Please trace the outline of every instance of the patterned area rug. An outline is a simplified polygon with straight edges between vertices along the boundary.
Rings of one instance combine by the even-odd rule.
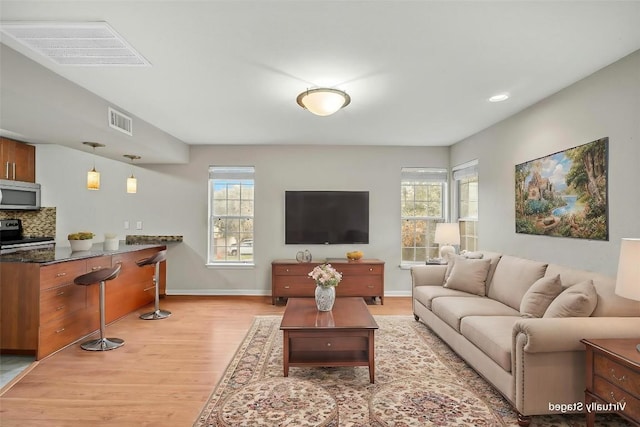
[[[281,316],[258,316],[218,385],[211,395],[194,427],[268,426],[314,427],[327,426],[372,427],[393,426],[397,427],[420,426],[517,426],[516,415],[509,404],[426,327],[409,316],[375,316],[380,329],[376,333],[375,384],[369,384],[368,367],[303,368],[291,367],[287,378],[283,377],[282,356],[282,333],[279,329]],[[534,416],[530,426],[561,427],[585,426],[583,415]],[[597,425],[612,427],[629,425],[616,416],[598,415]]]

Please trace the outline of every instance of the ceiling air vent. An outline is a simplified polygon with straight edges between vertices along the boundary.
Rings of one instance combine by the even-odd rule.
[[[132,137],[132,119],[126,115],[110,107],[108,109],[109,126],[122,132]]]
[[[2,21],[0,25],[0,32],[36,52],[48,58],[59,65],[72,66],[150,66],[149,62],[139,53],[106,22],[36,22]]]

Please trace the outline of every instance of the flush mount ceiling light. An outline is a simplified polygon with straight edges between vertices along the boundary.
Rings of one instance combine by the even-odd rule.
[[[308,89],[298,95],[296,100],[299,105],[303,108],[318,116],[328,116],[349,105],[351,98],[346,92],[337,89],[325,88],[316,88],[314,89]]]
[[[87,176],[87,190],[100,190],[100,173],[96,171],[95,166],[95,159],[94,164],[92,170],[88,171]],[[95,154],[95,148],[104,147],[106,146],[100,143],[94,142],[83,142],[83,144],[93,147],[94,156]]]
[[[127,187],[127,193],[137,193],[137,180],[133,174],[133,170],[131,175],[127,180],[126,189]],[[135,159],[136,160],[137,160],[141,158],[140,156],[130,154],[126,154],[122,156],[129,158],[131,160],[132,166]]]
[[[502,94],[497,94],[489,98],[489,102],[495,103],[496,102],[501,102],[506,100],[509,99],[509,94],[507,93],[500,93]]]
[[[0,27],[0,32],[38,53],[50,59],[59,65],[74,66],[150,66],[149,62],[120,36],[107,22],[34,22],[2,21]]]

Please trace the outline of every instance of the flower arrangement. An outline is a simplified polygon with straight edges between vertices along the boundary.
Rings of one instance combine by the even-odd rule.
[[[342,274],[340,273],[331,266],[331,264],[320,264],[313,269],[308,275],[309,277],[313,278],[315,282],[318,286],[327,287],[334,287],[338,285],[342,278]]]

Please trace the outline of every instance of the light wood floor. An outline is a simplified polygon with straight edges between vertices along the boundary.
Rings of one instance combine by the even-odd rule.
[[[176,427],[192,425],[234,354],[256,315],[282,314],[285,305],[272,306],[270,297],[184,297],[170,296],[161,300],[161,308],[174,312],[170,318],[156,321],[138,320],[138,314],[148,310],[139,310],[107,326],[107,336],[125,339],[125,345],[118,349],[105,352],[87,352],[75,344],[32,365],[31,370],[0,397],[0,423],[2,427],[53,426],[165,426]],[[386,297],[384,305],[368,305],[373,315],[395,314],[412,315],[411,299],[407,297]]]

